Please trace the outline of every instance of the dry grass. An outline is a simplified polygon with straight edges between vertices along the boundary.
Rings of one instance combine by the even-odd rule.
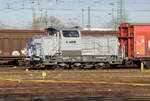
[[[14,69],[6,72],[0,73],[0,78],[1,80],[12,79],[41,79],[43,78],[42,76],[42,72],[45,72],[46,73],[46,77],[45,78],[48,79],[97,79],[106,78],[104,79],[110,78],[108,79],[115,78],[113,79],[118,78],[140,78],[138,77],[143,78],[150,78],[150,73],[148,72],[142,73],[138,70],[128,71],[127,70],[123,72],[123,70],[30,70],[27,72],[23,69],[19,71],[16,72],[17,68]]]

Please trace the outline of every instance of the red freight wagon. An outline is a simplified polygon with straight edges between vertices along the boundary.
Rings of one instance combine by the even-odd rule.
[[[128,57],[129,60],[127,61],[132,60],[142,60],[148,62],[150,59],[150,24],[132,24],[124,23],[120,25],[118,35],[119,40],[120,44],[120,49],[124,54],[125,57]]]

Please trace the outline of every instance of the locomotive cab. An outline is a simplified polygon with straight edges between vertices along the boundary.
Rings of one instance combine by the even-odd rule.
[[[58,51],[63,55],[81,55],[82,52],[80,51],[82,50],[81,43],[81,34],[79,30],[75,29],[61,29],[47,28],[46,31],[47,31],[47,35],[53,37],[53,36],[57,37],[57,40],[59,41],[57,41],[59,49]]]

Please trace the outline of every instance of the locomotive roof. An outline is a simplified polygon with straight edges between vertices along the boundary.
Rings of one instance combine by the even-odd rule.
[[[81,35],[117,35],[117,32],[119,31],[90,31],[84,30],[80,32],[83,34]]]

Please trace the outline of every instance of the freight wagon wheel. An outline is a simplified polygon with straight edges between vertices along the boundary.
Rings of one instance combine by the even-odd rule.
[[[136,64],[139,69],[141,66],[141,62],[140,61],[137,61],[133,63]]]
[[[150,69],[150,62],[148,61],[143,61],[144,65],[144,68]],[[136,65],[139,67],[137,68],[141,68],[141,62],[137,62]]]
[[[150,63],[149,62],[145,64],[144,67],[148,69],[150,69]]]

